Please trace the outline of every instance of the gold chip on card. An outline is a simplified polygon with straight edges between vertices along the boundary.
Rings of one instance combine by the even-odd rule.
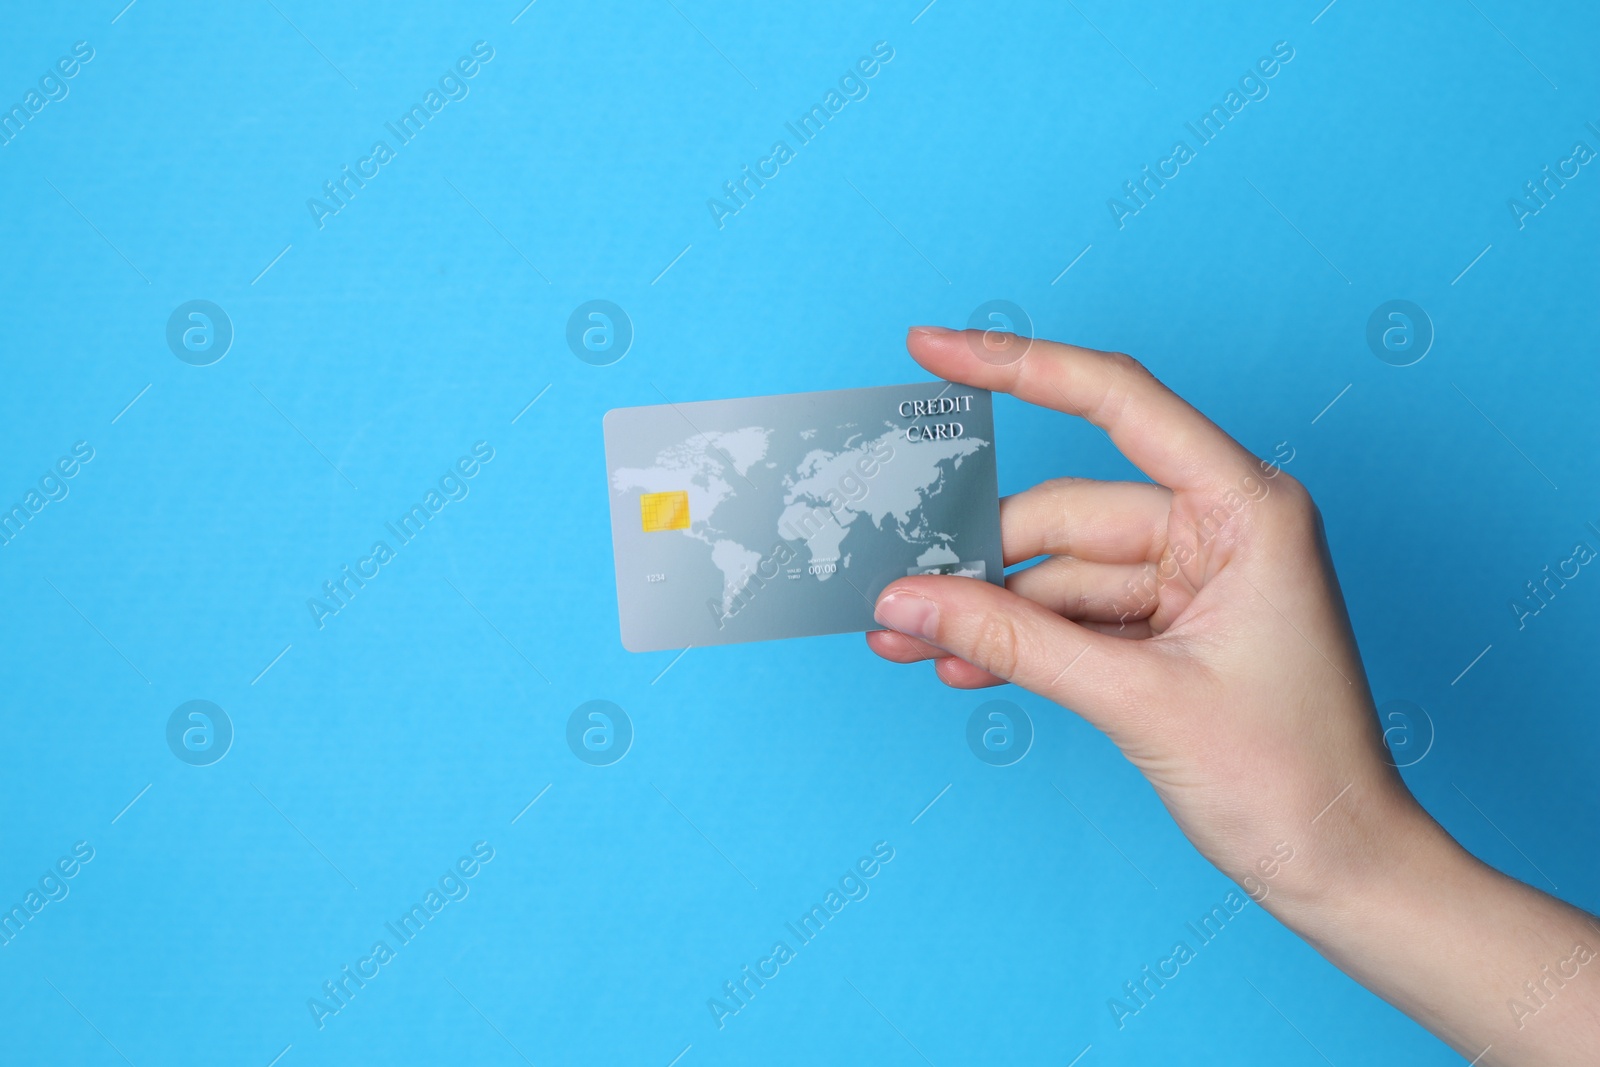
[[[641,494],[641,521],[643,532],[657,532],[684,529],[690,526],[689,500],[687,491],[673,491]]]

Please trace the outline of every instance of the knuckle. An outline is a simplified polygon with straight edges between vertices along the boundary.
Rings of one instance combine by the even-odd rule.
[[[1112,371],[1100,400],[1094,407],[1095,421],[1100,421],[1120,415],[1132,399],[1150,394],[1153,388],[1164,388],[1156,377],[1142,362],[1125,353],[1115,352],[1107,355]]]
[[[1286,473],[1280,473],[1279,484],[1275,488],[1279,497],[1279,502],[1282,508],[1297,515],[1309,514],[1315,507],[1310,494],[1303,483]]]
[[[1070,492],[1075,488],[1090,480],[1081,477],[1066,475],[1049,478],[1041,484],[1047,487],[1048,492],[1054,497]]]
[[[1150,376],[1148,369],[1137,359],[1125,353],[1115,352],[1110,354],[1109,358],[1115,370],[1122,374],[1133,376]]]
[[[1286,473],[1280,472],[1272,487],[1273,505],[1271,512],[1281,530],[1286,533],[1315,535],[1321,528],[1322,521],[1320,512],[1309,491],[1301,482]]]
[[[974,659],[977,665],[998,676],[1008,678],[1014,674],[1017,662],[1019,641],[1015,626],[1010,618],[1000,612],[990,612],[985,614],[978,623],[974,638]]]

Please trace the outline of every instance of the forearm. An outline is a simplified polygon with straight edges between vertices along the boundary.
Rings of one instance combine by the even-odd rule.
[[[1384,833],[1362,836],[1364,856],[1328,855],[1329,851],[1347,852],[1348,845],[1329,841],[1313,846],[1313,877],[1272,896],[1263,904],[1349,975],[1417,1020],[1478,1066],[1600,1064],[1600,920],[1489,868],[1464,851],[1418,807],[1407,810],[1381,816]],[[1327,873],[1339,867],[1358,873],[1347,877]]]

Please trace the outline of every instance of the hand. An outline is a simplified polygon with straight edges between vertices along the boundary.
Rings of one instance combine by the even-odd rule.
[[[940,679],[970,689],[1010,681],[1073,709],[1105,733],[1146,774],[1188,838],[1226,873],[1241,880],[1282,840],[1296,849],[1301,883],[1317,858],[1301,851],[1311,822],[1362,828],[1394,819],[1411,798],[1389,765],[1369,690],[1309,494],[1286,473],[1259,461],[1130,358],[1038,341],[1012,365],[994,366],[974,356],[966,334],[918,328],[907,340],[912,356],[934,374],[1084,417],[1102,428],[1125,455],[1159,484],[1060,479],[1003,500],[1001,516],[1006,565],[1046,555],[1046,561],[1008,576],[1005,590],[983,581],[926,577],[894,582],[878,601],[878,619],[890,630],[867,635],[874,652],[899,662],[934,658]]]
[[[1533,1061],[1496,1058],[1525,1040],[1520,1030],[1506,1037],[1495,1023],[1517,1021],[1504,1004],[1541,965],[1570,955],[1580,913],[1476,864],[1421,810],[1390,763],[1316,509],[1300,483],[1250,453],[1128,357],[1035,340],[1009,365],[994,365],[976,357],[968,334],[919,326],[909,332],[908,350],[923,367],[942,378],[1003,392],[1092,421],[1156,484],[1060,478],[1001,501],[1005,564],[1048,557],[1007,577],[1005,589],[978,579],[926,575],[892,582],[877,601],[877,620],[889,629],[866,635],[873,652],[896,663],[933,659],[939,679],[961,689],[1011,682],[1072,709],[1106,734],[1147,777],[1189,840],[1213,863],[1350,973],[1420,1018],[1471,1058],[1493,1041],[1496,1051],[1480,1063]],[[1443,916],[1458,899],[1461,923],[1474,921],[1494,894],[1549,919],[1548,937],[1507,946],[1507,974],[1456,980],[1466,1009],[1438,1012],[1444,952],[1424,960],[1384,930],[1383,909],[1401,910],[1389,895],[1433,892]],[[1570,995],[1562,1013],[1587,1007],[1587,1023],[1600,1024],[1600,996]],[[1543,1055],[1569,1046],[1529,1045]],[[1600,961],[1589,985],[1600,994]],[[1484,959],[1468,953],[1464,970]]]

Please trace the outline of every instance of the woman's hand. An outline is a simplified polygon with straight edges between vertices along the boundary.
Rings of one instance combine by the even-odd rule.
[[[931,659],[945,684],[964,689],[1012,682],[1072,709],[1107,734],[1150,781],[1185,834],[1203,854],[1332,960],[1472,1057],[1493,1046],[1479,1063],[1600,1062],[1600,962],[1530,1020],[1507,1005],[1541,969],[1572,956],[1575,939],[1600,950],[1600,928],[1588,929],[1580,912],[1490,871],[1459,849],[1414,801],[1389,760],[1316,509],[1304,487],[1282,471],[1260,461],[1128,357],[1035,340],[1009,346],[1018,359],[997,365],[977,356],[978,335],[919,327],[909,331],[908,350],[930,373],[1088,419],[1157,484],[1059,479],[1003,500],[1001,516],[1006,565],[1046,556],[1043,562],[1008,576],[1005,589],[973,579],[929,575],[895,581],[879,598],[876,617],[888,630],[867,634],[872,651],[897,663]],[[1492,899],[1529,916],[1534,928],[1500,945],[1499,968],[1484,969],[1483,944],[1441,949],[1437,937],[1482,937]]]

